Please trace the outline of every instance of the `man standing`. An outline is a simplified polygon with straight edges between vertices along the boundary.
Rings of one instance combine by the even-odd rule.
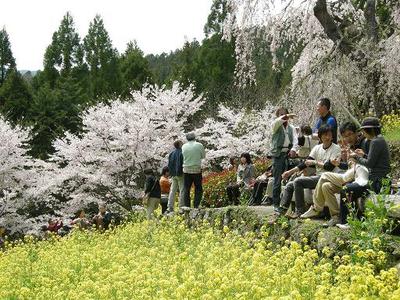
[[[205,151],[204,146],[200,143],[195,141],[195,133],[188,133],[186,136],[187,142],[182,146],[183,162],[184,199],[184,204],[186,207],[190,207],[190,190],[193,183],[194,183],[195,187],[194,208],[198,208],[202,199],[203,188],[202,187],[202,177],[201,162],[205,157]]]
[[[330,111],[331,103],[329,99],[327,98],[321,98],[318,102],[317,107],[317,111],[319,115],[319,117],[313,131],[313,137],[314,139],[318,139],[318,132],[319,128],[323,125],[327,125],[328,126],[332,129],[333,135],[333,143],[337,144],[337,130],[338,128],[336,118],[332,115]]]
[[[286,170],[288,166],[287,157],[289,152],[289,156],[295,156],[296,152],[294,144],[297,144],[297,136],[295,128],[288,123],[289,119],[295,116],[294,114],[289,114],[287,109],[283,108],[279,108],[276,112],[277,118],[273,121],[272,128],[271,151],[271,156],[273,157],[272,170],[272,175],[274,179],[273,190],[273,203],[275,211],[279,211],[281,188],[282,175]]]
[[[168,202],[168,212],[171,213],[174,211],[175,197],[178,187],[179,189],[179,207],[184,206],[183,189],[184,190],[183,170],[183,166],[182,143],[179,139],[173,143],[175,148],[169,155],[168,166],[172,182]]]

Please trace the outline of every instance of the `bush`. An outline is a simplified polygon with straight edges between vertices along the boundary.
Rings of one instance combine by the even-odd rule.
[[[384,115],[381,120],[383,128],[383,134],[388,141],[400,141],[400,129],[399,131],[400,125],[400,114],[391,114],[389,115]]]
[[[209,174],[203,178],[203,197],[202,206],[209,207],[221,207],[229,205],[227,196],[226,191],[227,186],[232,183],[236,183],[236,172],[228,170],[225,170],[221,172],[214,172]],[[256,170],[256,176],[258,176],[265,172],[270,165],[272,161],[259,159],[254,162],[254,166]],[[242,193],[240,200],[240,204],[245,204],[249,201],[250,193]]]

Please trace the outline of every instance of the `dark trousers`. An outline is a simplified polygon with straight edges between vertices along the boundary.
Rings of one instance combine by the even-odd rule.
[[[257,181],[255,182],[252,194],[252,204],[256,205],[260,205],[261,204],[264,192],[264,190],[268,185],[268,180],[264,181]]]
[[[274,179],[273,190],[273,204],[276,209],[279,208],[280,202],[281,187],[282,175],[286,170],[287,168],[287,156],[286,152],[282,152],[279,156],[275,157],[273,157],[272,170],[272,174]]]
[[[357,199],[366,197],[369,193],[369,189],[375,192],[375,193],[379,193],[381,189],[382,185],[382,179],[376,179],[372,180],[370,185],[362,186],[354,182],[346,184],[346,188],[341,191],[340,200],[340,220],[342,224],[347,224],[347,219],[349,212],[349,204],[354,210],[355,208],[355,213],[358,218],[361,218],[363,213],[359,207]]]
[[[161,201],[160,202],[162,211],[161,211],[163,215],[167,210],[168,206],[168,197],[164,198],[166,197],[161,197]]]
[[[232,184],[228,186],[226,190],[227,191],[228,201],[230,204],[237,205],[239,204],[240,190],[240,185],[236,184]]]
[[[201,202],[202,198],[203,191],[202,184],[202,175],[201,173],[195,174],[191,174],[185,173],[183,174],[184,188],[183,194],[184,202],[185,206],[190,207],[191,200],[190,197],[190,190],[192,185],[194,184],[195,188],[194,203],[194,208],[198,208]]]

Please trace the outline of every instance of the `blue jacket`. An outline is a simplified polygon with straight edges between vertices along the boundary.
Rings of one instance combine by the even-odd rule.
[[[317,132],[319,128],[323,125],[328,125],[333,131],[333,143],[336,143],[337,145],[337,130],[338,128],[336,118],[329,112],[325,117],[321,117],[318,119],[314,129],[313,132]]]
[[[168,165],[170,176],[182,176],[183,174],[183,160],[182,149],[176,149],[169,154]]]

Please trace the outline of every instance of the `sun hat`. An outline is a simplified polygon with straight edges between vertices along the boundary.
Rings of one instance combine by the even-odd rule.
[[[366,117],[362,122],[360,129],[375,128],[379,128],[381,127],[379,119],[374,117]]]

